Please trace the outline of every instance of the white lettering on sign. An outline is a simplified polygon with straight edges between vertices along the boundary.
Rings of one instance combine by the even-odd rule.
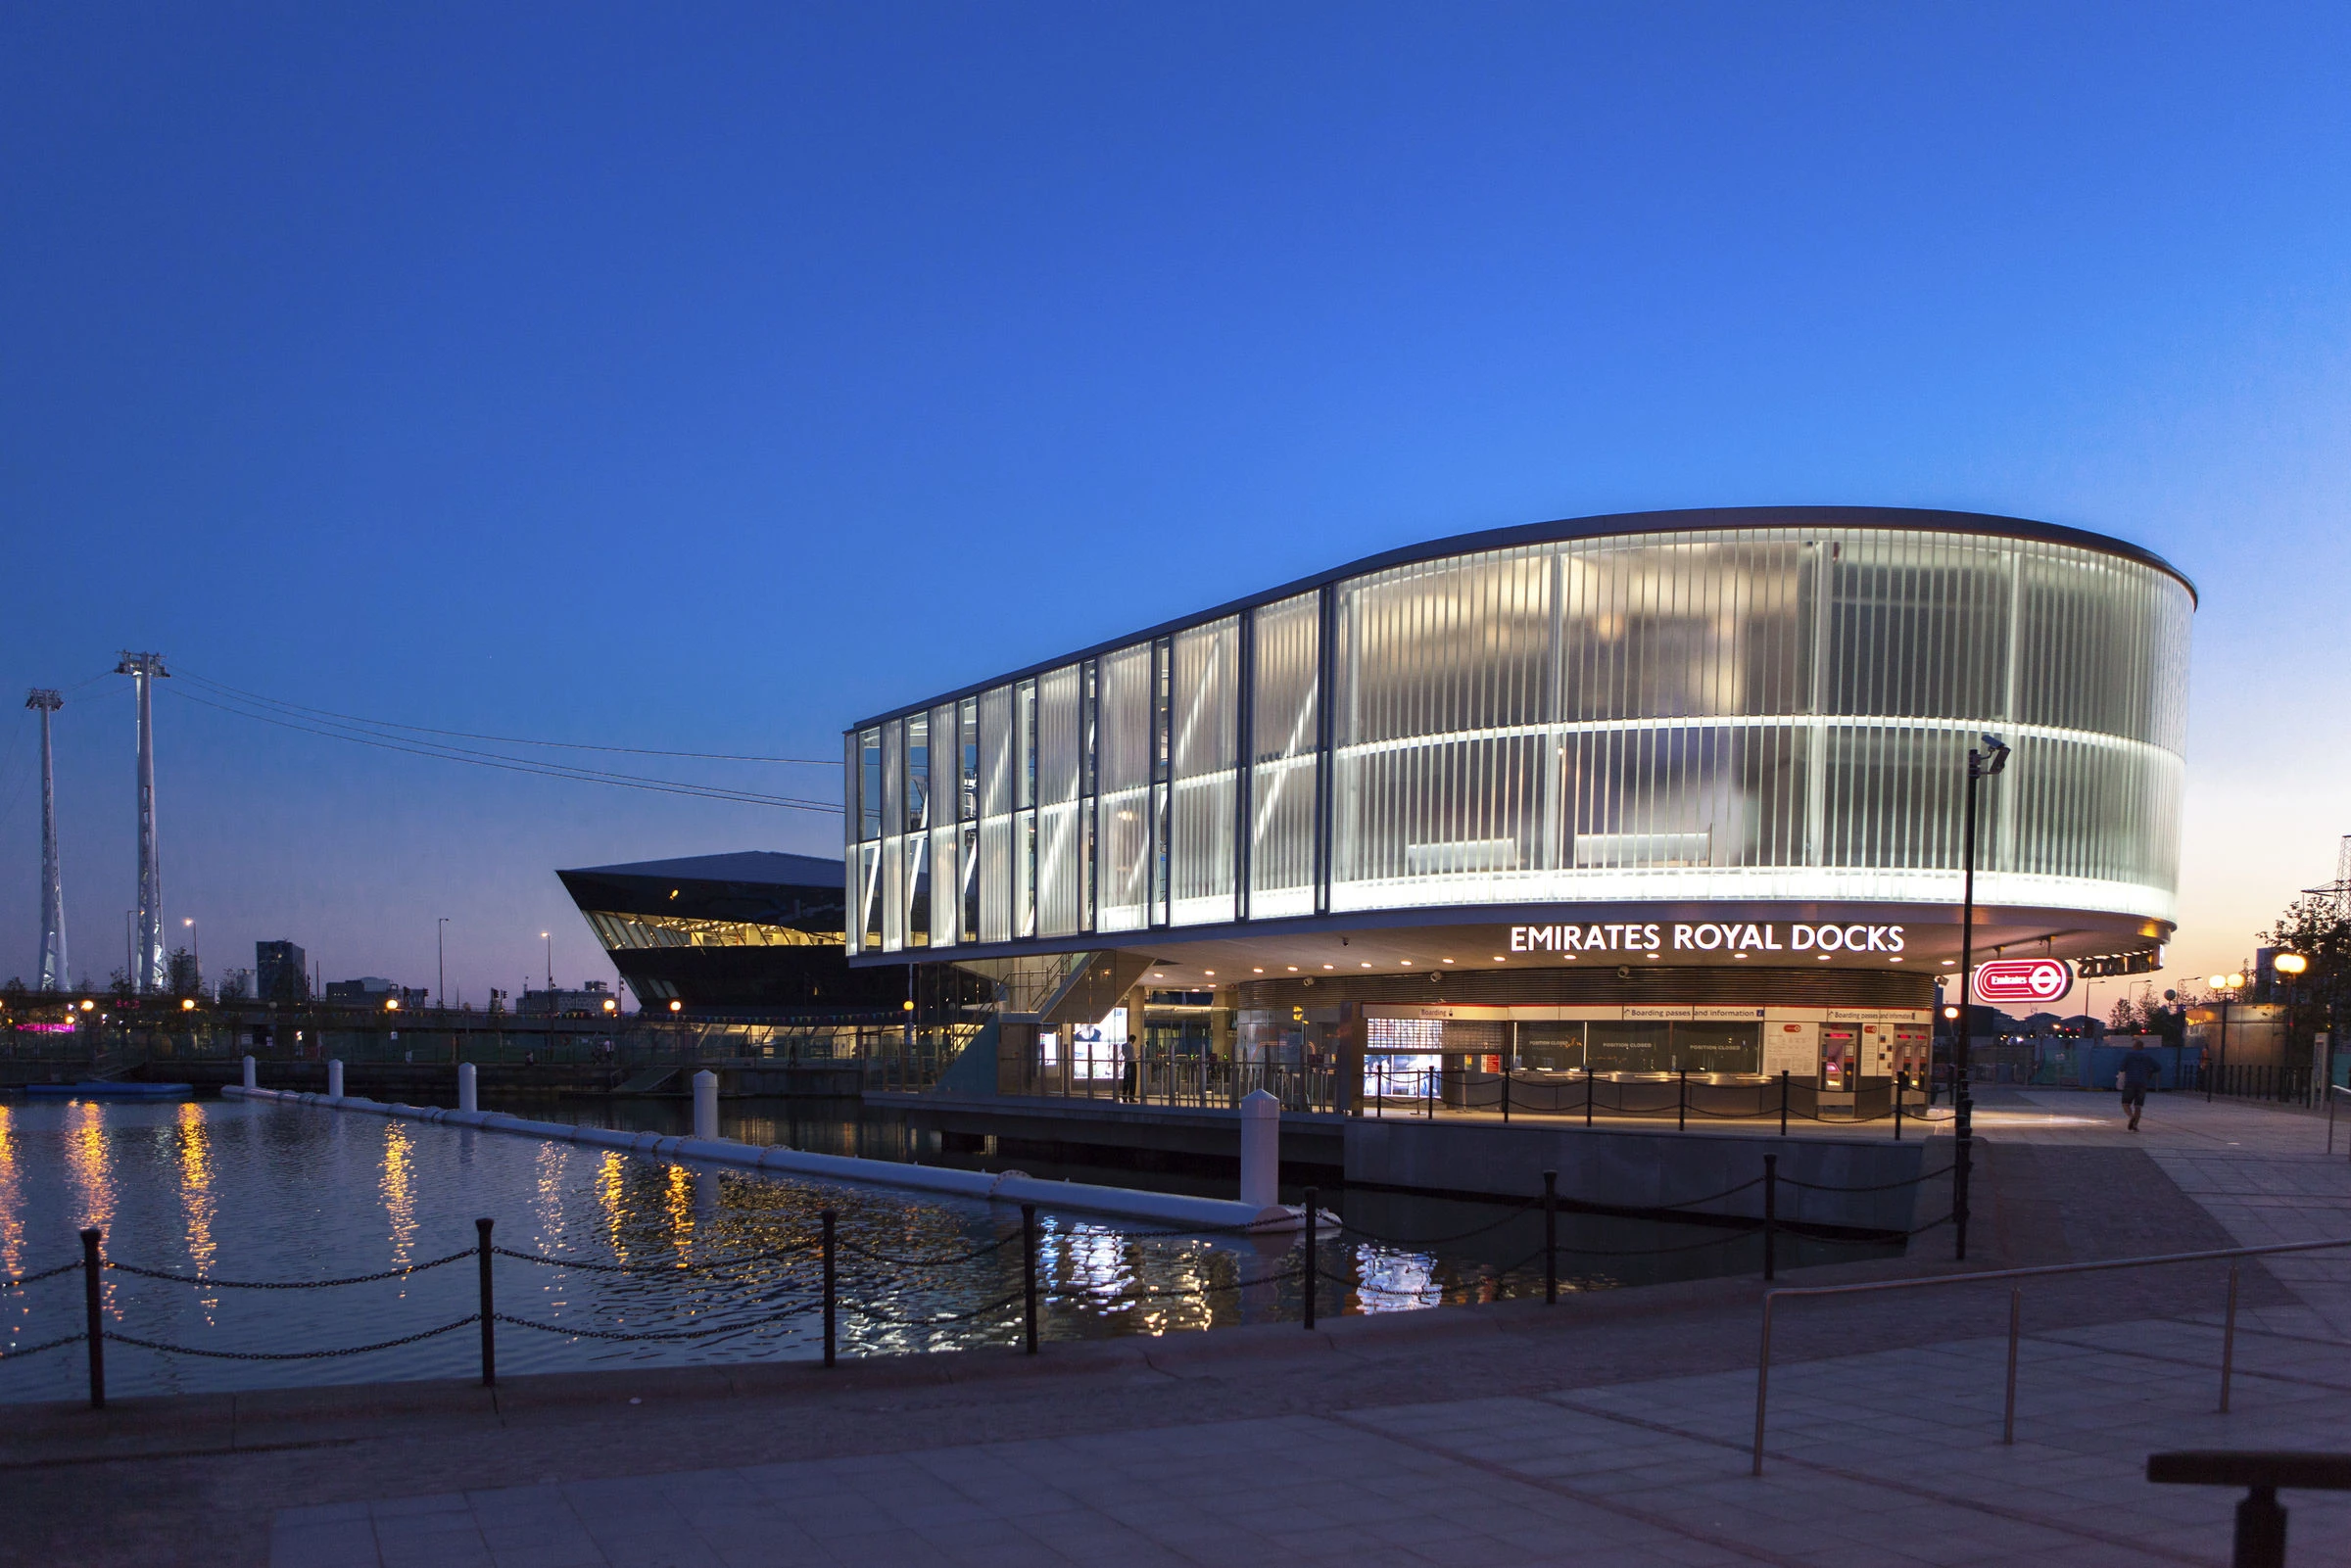
[[[1511,927],[1509,942],[1511,952],[1555,952],[1563,953],[1655,951],[1662,946],[1661,926],[1655,924],[1610,924],[1583,927],[1567,925]]]
[[[1668,927],[1655,924],[1635,924],[1513,926],[1509,930],[1511,952],[1573,954],[1615,952],[1655,952],[1669,945],[1672,951],[1694,953],[1817,952],[1898,955],[1905,951],[1904,927],[1899,925],[1847,924],[1675,923]]]
[[[1974,988],[1977,1001],[1995,1004],[2052,1002],[2068,993],[2075,980],[2069,964],[2052,958],[2019,960],[1995,960],[1977,967]]]

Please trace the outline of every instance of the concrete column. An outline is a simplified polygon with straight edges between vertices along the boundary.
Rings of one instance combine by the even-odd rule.
[[[242,1086],[249,1090],[258,1088],[258,1072],[256,1059],[251,1055],[245,1055],[242,1060]]]
[[[338,1058],[327,1062],[327,1097],[334,1099],[344,1098],[344,1065]]]
[[[706,1069],[696,1072],[693,1077],[694,1109],[694,1135],[696,1139],[713,1140],[718,1139],[718,1078],[716,1073]]]
[[[475,1064],[465,1063],[457,1067],[457,1080],[458,1110],[469,1113],[478,1111],[477,1069]]]
[[[1278,1174],[1280,1104],[1276,1098],[1262,1088],[1245,1097],[1239,1106],[1241,1167],[1239,1201],[1260,1211],[1278,1204]]]

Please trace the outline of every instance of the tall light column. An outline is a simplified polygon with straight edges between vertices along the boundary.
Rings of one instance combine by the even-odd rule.
[[[168,989],[156,825],[152,702],[152,681],[168,675],[158,652],[123,652],[116,673],[131,675],[135,682],[137,705],[137,753],[138,869],[137,925],[131,980],[136,994],[158,994]]]
[[[70,989],[60,864],[56,827],[51,721],[53,713],[62,707],[62,696],[55,689],[35,689],[28,693],[25,706],[38,712],[41,732],[42,876],[41,914],[42,930],[38,989],[44,992]]]

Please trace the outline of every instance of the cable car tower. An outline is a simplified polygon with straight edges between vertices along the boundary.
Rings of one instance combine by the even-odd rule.
[[[63,706],[58,690],[36,688],[29,691],[24,706],[39,713],[40,736],[42,852],[41,935],[38,989],[45,992],[66,990],[70,987],[59,855],[57,838],[51,721],[53,713]]]
[[[131,675],[136,685],[137,716],[137,823],[138,883],[136,913],[136,945],[131,982],[135,994],[161,994],[168,989],[156,828],[152,700],[152,681],[168,675],[158,652],[124,652],[115,673]]]

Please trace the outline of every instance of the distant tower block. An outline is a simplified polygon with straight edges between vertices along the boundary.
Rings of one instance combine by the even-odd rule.
[[[136,943],[131,980],[135,993],[156,995],[168,989],[156,824],[152,699],[153,680],[168,676],[158,652],[124,652],[116,672],[134,678],[137,705],[137,740],[138,883],[136,913]]]
[[[42,845],[41,940],[38,988],[44,992],[69,989],[67,942],[63,910],[61,870],[57,837],[52,741],[52,716],[62,705],[62,696],[55,689],[35,689],[29,692],[24,706],[39,713],[41,742],[40,749]]]

